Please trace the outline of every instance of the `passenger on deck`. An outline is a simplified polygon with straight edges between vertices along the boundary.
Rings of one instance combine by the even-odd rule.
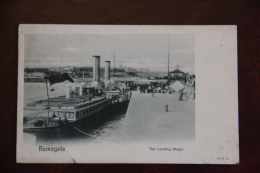
[[[62,125],[63,124],[61,120],[61,118],[59,118],[58,123],[60,125]]]
[[[64,123],[64,124],[68,124],[69,123],[67,119],[68,118],[65,118]]]
[[[54,114],[56,113],[53,113],[52,118],[56,118],[58,117]]]
[[[70,95],[74,95],[74,93],[72,89],[70,89]]]
[[[98,88],[97,93],[98,96],[103,95],[101,93],[101,89],[99,89]]]
[[[93,97],[93,93],[92,92],[89,96],[89,101],[91,101]]]
[[[95,95],[98,96],[99,94],[99,88],[96,87],[95,90]]]

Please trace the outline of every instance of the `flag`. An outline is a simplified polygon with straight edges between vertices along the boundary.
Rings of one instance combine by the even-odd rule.
[[[68,80],[73,83],[74,83],[73,79],[67,74],[69,73],[62,73],[64,74],[59,73],[47,72],[50,74],[48,78],[49,78],[50,84],[50,85],[54,85],[53,84],[62,82]]]

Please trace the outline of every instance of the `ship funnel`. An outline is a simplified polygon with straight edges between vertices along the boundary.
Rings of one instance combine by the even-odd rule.
[[[106,64],[105,69],[105,85],[106,87],[110,85],[110,61],[105,61]]]
[[[96,87],[101,87],[100,76],[100,56],[93,56],[94,60],[93,73],[93,81],[92,85]]]
[[[105,69],[105,81],[109,81],[110,79],[110,61],[105,61],[106,64]]]

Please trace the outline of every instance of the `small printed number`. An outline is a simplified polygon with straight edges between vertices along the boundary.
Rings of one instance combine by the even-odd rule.
[[[225,160],[225,157],[217,157],[217,160]]]

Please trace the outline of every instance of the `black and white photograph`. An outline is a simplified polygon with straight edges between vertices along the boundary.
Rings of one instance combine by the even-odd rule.
[[[237,93],[236,64],[236,26],[230,26],[167,26],[126,26],[78,25],[20,25],[19,32],[19,60],[17,138],[17,163],[196,163],[219,164],[234,164],[238,162],[238,132]]]

